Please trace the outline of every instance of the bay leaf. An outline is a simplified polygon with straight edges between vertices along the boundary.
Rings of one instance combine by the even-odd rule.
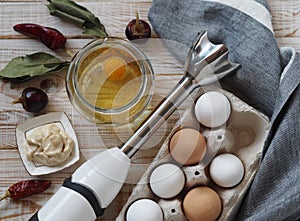
[[[83,34],[89,35],[90,36],[99,37],[108,36],[105,34],[107,33],[99,29],[91,28],[85,28],[85,31],[84,29]]]
[[[106,32],[104,25],[101,23],[99,19],[86,8],[70,0],[48,0],[49,4],[47,6],[51,15],[57,16],[61,18],[72,22],[82,27],[84,30],[83,34],[85,34],[96,37],[107,37],[108,35]]]
[[[0,78],[11,79],[15,79],[31,77],[47,74],[51,72],[58,71],[68,66],[70,62],[63,61],[50,54],[42,52],[32,54],[18,57],[12,59],[0,72]]]

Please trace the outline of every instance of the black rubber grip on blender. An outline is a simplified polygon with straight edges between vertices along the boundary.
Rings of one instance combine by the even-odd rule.
[[[103,215],[104,211],[104,209],[100,207],[100,206],[97,199],[91,190],[86,187],[76,183],[74,183],[71,181],[71,177],[64,180],[63,186],[76,192],[83,196],[90,204],[94,211],[96,215],[96,217],[99,217]],[[41,221],[43,220],[39,220],[38,216],[38,212],[34,214],[28,221]]]
[[[39,221],[38,216],[38,212],[34,214],[28,221]]]
[[[93,192],[88,188],[84,186],[77,183],[72,182],[71,177],[66,179],[65,178],[63,185],[61,185],[72,190],[78,193],[84,197],[90,204],[94,211],[96,215],[96,217],[99,217],[103,215],[104,211],[104,209],[100,206],[98,201]]]

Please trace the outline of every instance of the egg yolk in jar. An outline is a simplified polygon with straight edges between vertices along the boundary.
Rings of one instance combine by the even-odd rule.
[[[118,81],[122,80],[126,77],[127,73],[127,65],[125,61],[122,58],[118,57],[108,57],[104,62],[104,67],[103,65],[104,72],[108,75],[108,79],[114,81]]]
[[[142,81],[142,74],[138,63],[129,53],[122,49],[117,47],[105,47],[96,50],[88,55],[82,62],[79,68],[78,84],[80,88],[82,95],[90,104],[102,109],[111,109],[123,107],[133,101],[141,89]]]

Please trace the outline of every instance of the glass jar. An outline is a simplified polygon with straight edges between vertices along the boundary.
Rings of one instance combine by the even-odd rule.
[[[110,124],[121,125],[132,122],[142,113],[150,102],[154,89],[154,73],[150,62],[142,51],[132,43],[124,39],[107,37],[109,38],[98,39],[88,44],[77,53],[70,64],[66,77],[66,86],[69,98],[72,104],[76,110],[88,119],[98,124]]]

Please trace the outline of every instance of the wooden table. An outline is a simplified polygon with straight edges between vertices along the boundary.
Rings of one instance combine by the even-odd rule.
[[[29,175],[21,161],[16,144],[15,130],[16,125],[34,116],[23,110],[19,104],[12,104],[12,101],[18,98],[25,87],[32,86],[44,88],[49,96],[49,103],[43,113],[58,111],[64,111],[71,120],[78,137],[81,153],[81,161],[72,166],[57,173],[38,177],[44,179],[51,180],[53,184],[48,190],[41,194],[19,200],[6,199],[0,203],[0,220],[14,221],[28,220],[53,194],[60,186],[65,178],[69,177],[76,168],[88,158],[102,148],[117,146],[129,136],[131,130],[123,129],[114,129],[100,128],[82,118],[71,106],[66,92],[64,78],[66,73],[62,72],[43,77],[37,78],[11,89],[8,83],[0,82],[0,195],[4,193],[11,184],[18,181],[36,178]],[[53,52],[37,41],[23,36],[13,31],[12,26],[18,23],[29,22],[57,28],[63,32],[68,38],[67,48],[74,53],[91,39],[81,35],[81,29],[50,15],[45,5],[46,1],[37,0],[33,1],[5,0],[0,0],[0,68],[2,69],[12,58],[40,51],[48,52],[56,55],[63,59],[71,59],[63,51]],[[140,12],[140,17],[147,20],[148,11],[152,2],[148,0],[115,0],[93,1],[83,0],[78,3],[85,6],[98,16],[106,27],[109,34],[115,36],[124,37],[124,29],[129,20],[133,19],[136,11]],[[133,166],[126,184],[117,198],[108,208],[101,220],[114,220],[131,192],[132,188],[156,153],[160,143],[171,129],[180,114],[180,109],[154,137],[148,146],[152,147],[139,152],[133,159]],[[279,46],[290,46],[300,50],[299,36],[300,18],[299,14],[300,6],[300,1],[268,0],[272,16],[273,25]],[[160,54],[166,63],[162,65],[158,56],[154,62],[156,82],[156,94],[150,106],[149,110],[161,99],[176,82],[182,73],[181,65],[160,45],[155,50],[161,50]],[[152,49],[148,48],[145,52],[151,56]],[[172,84],[168,83],[171,79]]]

